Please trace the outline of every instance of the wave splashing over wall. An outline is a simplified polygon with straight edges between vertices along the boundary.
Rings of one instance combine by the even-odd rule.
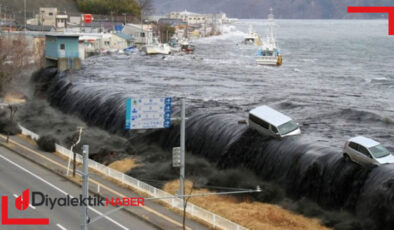
[[[350,162],[344,162],[340,149],[333,149],[303,137],[291,137],[280,140],[266,138],[254,131],[249,129],[245,123],[239,122],[246,118],[236,114],[224,114],[208,112],[204,113],[196,111],[187,121],[187,150],[196,155],[203,156],[222,170],[240,167],[246,168],[252,171],[260,178],[266,181],[274,182],[284,188],[288,196],[297,199],[308,198],[329,209],[345,209],[350,210],[358,216],[362,226],[368,229],[388,229],[394,221],[394,165],[385,165],[373,168],[364,168]],[[63,78],[56,76],[54,81],[48,89],[49,99],[52,104],[67,113],[77,114],[89,124],[101,127],[112,132],[119,132],[123,129],[125,112],[124,103],[126,96],[122,94],[109,92],[103,88],[91,87],[84,85],[74,85]],[[150,133],[146,136],[168,149],[179,145],[179,129],[176,125],[171,128]]]
[[[324,146],[309,139],[301,137],[290,137],[279,140],[267,138],[252,130],[248,129],[247,125],[237,122],[245,118],[235,115],[221,114],[198,114],[187,120],[187,149],[195,154],[201,155],[217,163],[218,168],[233,168],[242,166],[251,170],[264,180],[276,183],[283,187],[289,196],[295,199],[306,197],[329,209],[346,209],[355,213],[360,219],[362,226],[367,226],[366,229],[389,229],[394,220],[394,164],[387,165],[371,168],[362,167],[352,162],[345,162],[340,151]],[[161,144],[166,147],[176,146],[179,134],[177,127],[171,130],[163,130],[159,136]]]

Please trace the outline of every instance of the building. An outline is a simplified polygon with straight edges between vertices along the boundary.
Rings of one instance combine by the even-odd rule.
[[[47,34],[45,37],[45,52],[46,66],[57,66],[58,71],[63,71],[69,69],[80,69],[81,65],[80,53],[79,46],[79,35],[67,34]]]
[[[27,25],[34,29],[35,27],[46,28],[55,28],[59,31],[64,31],[68,24],[69,18],[69,16],[65,13],[58,12],[57,8],[40,8],[39,10],[39,14],[36,14],[35,17],[27,20]]]
[[[125,34],[121,32],[117,32],[119,33],[109,34],[103,34],[102,39],[102,51],[112,51],[121,50],[125,49],[131,45],[133,41],[132,36]]]
[[[171,19],[180,19],[189,24],[215,24],[219,25],[230,22],[226,15],[225,13],[213,14],[202,14],[190,12],[186,10],[179,12],[171,12],[168,17]]]
[[[56,25],[55,25],[58,30],[61,29],[63,29],[67,27],[68,17],[68,15],[66,14],[59,14],[57,15],[56,16]]]
[[[161,17],[158,21],[158,25],[168,25],[172,27],[186,27],[187,25],[187,23],[181,19],[162,18]]]
[[[38,25],[51,26],[57,27],[56,26],[56,20],[57,12],[57,8],[40,8],[37,20],[38,21]]]
[[[126,24],[123,29],[121,33],[129,35],[134,38],[134,43],[137,45],[144,45],[153,43],[153,30],[150,28],[145,27],[140,25],[130,24]]]
[[[109,51],[113,51],[122,50],[133,45],[134,44],[134,40],[132,36],[125,34],[121,32],[115,33],[87,33],[83,34],[79,37],[80,49],[80,55],[82,60],[87,57],[104,52]]]

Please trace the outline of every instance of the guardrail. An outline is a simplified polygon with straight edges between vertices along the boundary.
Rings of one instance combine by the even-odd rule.
[[[93,169],[103,174],[108,177],[117,181],[123,184],[131,187],[149,195],[155,198],[168,197],[174,196],[173,195],[152,186],[135,178],[99,163],[93,160],[89,159],[88,164],[89,168]],[[200,219],[206,222],[211,224],[213,228],[218,228],[228,230],[246,230],[248,229],[227,219],[191,203],[188,203],[187,207],[186,212],[192,216]],[[176,198],[168,198],[160,200],[170,205],[174,208],[181,210],[183,210],[182,203],[182,199]],[[72,156],[72,152],[68,149],[60,145],[56,144],[56,151],[66,157]],[[23,135],[30,136],[32,139],[37,140],[39,139],[39,135],[21,126],[20,126]],[[77,152],[76,162],[82,163],[82,156]]]

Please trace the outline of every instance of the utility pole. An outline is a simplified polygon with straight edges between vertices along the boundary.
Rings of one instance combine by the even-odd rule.
[[[127,21],[127,14],[125,13],[123,13],[124,19],[124,25],[126,25]]]
[[[76,153],[73,152],[73,148],[77,145],[78,145],[81,140],[82,133],[83,129],[83,127],[78,127],[79,129],[79,133],[78,140],[72,145],[70,149],[70,153],[72,153],[73,154],[73,177],[75,177],[76,163]],[[69,171],[71,162],[71,158],[72,156],[69,156],[68,164],[67,168],[67,172],[66,174],[67,176],[69,175]]]
[[[87,200],[88,196],[88,164],[89,146],[87,145],[83,145],[82,149],[83,155],[83,161],[82,180],[82,198],[83,200]],[[81,230],[88,230],[88,224],[89,220],[88,213],[88,204],[84,205],[82,205],[82,219]]]
[[[26,26],[27,22],[26,15],[26,0],[24,0],[24,31],[26,31]]]
[[[113,11],[110,12],[111,16],[111,21],[112,30],[113,32],[114,28],[113,20],[114,22],[113,17]]]
[[[182,207],[185,201],[184,192],[184,188],[185,168],[185,99],[182,99],[181,117],[180,136],[180,142],[181,158],[180,177],[180,196],[182,196],[182,201],[183,199],[182,205]]]
[[[142,37],[144,33],[143,26],[143,15],[141,10],[140,12],[140,17],[141,29],[141,33],[140,35],[141,39],[141,43],[143,43],[143,39],[144,40],[148,38],[144,38],[147,36],[145,34],[144,37]],[[146,46],[147,44],[147,39],[146,41]]]

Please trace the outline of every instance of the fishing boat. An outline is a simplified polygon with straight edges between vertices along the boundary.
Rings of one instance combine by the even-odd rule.
[[[166,55],[171,54],[171,47],[167,44],[160,43],[156,38],[152,44],[149,44],[142,47],[142,52],[143,52],[148,55],[162,54]]]
[[[181,50],[182,51],[186,53],[186,54],[190,54],[194,53],[195,47],[195,46],[190,44],[189,40],[185,39],[180,42]]]
[[[268,20],[269,32],[265,38],[263,40],[262,45],[258,50],[256,62],[261,65],[273,65],[280,66],[282,63],[282,57],[280,53],[280,50],[276,42],[276,40],[273,31],[274,21],[274,17],[271,8],[271,12],[268,16]]]
[[[259,35],[255,32],[253,27],[251,24],[249,27],[249,31],[247,35],[245,36],[244,41],[243,43],[246,44],[256,44],[260,39]]]

